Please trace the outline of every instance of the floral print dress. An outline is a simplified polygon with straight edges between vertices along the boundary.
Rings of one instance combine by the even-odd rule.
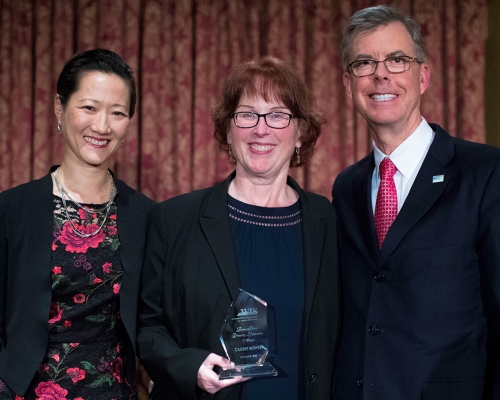
[[[86,400],[137,399],[134,385],[126,381],[124,372],[126,333],[120,317],[119,296],[123,271],[119,251],[120,244],[116,224],[116,204],[112,204],[107,219],[99,232],[86,238],[75,235],[73,228],[83,233],[95,232],[105,216],[106,210],[99,213],[89,212],[70,201],[65,202],[74,227],[68,222],[61,198],[54,195],[54,235],[52,247],[52,296],[48,324],[50,335],[47,353],[24,397],[15,396],[0,380],[0,399],[15,399]],[[85,205],[89,208],[100,209],[106,205]]]

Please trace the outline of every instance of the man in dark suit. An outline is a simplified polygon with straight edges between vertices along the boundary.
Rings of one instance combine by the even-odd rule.
[[[417,22],[392,6],[376,6],[355,13],[346,29],[343,41],[344,85],[358,112],[367,120],[374,142],[374,152],[339,175],[333,187],[333,201],[339,213],[341,226],[340,245],[344,301],[343,329],[336,371],[334,400],[500,399],[500,150],[453,138],[437,125],[427,123],[420,113],[420,100],[429,83],[430,71],[425,62],[425,49]]]

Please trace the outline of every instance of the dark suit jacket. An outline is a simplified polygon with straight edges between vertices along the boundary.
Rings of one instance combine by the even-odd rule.
[[[374,162],[373,153],[352,166],[338,176],[333,188],[333,202],[338,211],[342,229],[340,237],[341,265],[345,303],[342,335],[336,373],[335,399],[359,399],[452,400],[500,399],[500,150],[490,147],[453,138],[438,126],[431,124],[436,134],[402,209],[390,229],[380,251],[377,244],[370,192]]]
[[[49,338],[48,321],[52,291],[50,273],[54,223],[53,210],[52,180],[49,174],[42,178],[16,187],[0,194],[0,377],[13,391],[22,396],[27,389],[46,352]],[[119,249],[124,272],[120,291],[121,315],[131,342],[135,347],[138,293],[146,236],[147,217],[153,201],[129,187],[120,180],[114,179],[119,192],[117,199],[117,228],[121,244]],[[129,346],[128,365],[129,379],[133,379],[133,373],[135,369],[135,358],[132,346]]]
[[[141,295],[142,305],[138,334],[138,349],[140,358],[155,384],[152,397],[156,399],[193,399],[200,396],[207,399],[238,399],[241,384],[222,390],[214,396],[197,389],[197,373],[202,363],[211,352],[225,356],[218,336],[232,301],[237,297],[240,280],[227,206],[227,189],[234,174],[214,187],[173,198],[156,206],[147,246]],[[303,321],[305,330],[305,374],[303,378],[307,386],[307,399],[329,399],[330,395],[339,316],[336,217],[331,205],[324,197],[304,192],[290,177],[287,183],[299,193],[303,211],[303,232],[305,267],[305,300]]]

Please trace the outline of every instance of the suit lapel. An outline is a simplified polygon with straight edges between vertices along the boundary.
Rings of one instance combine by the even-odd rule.
[[[356,215],[364,243],[358,243],[358,247],[362,249],[366,248],[373,262],[379,257],[379,250],[377,241],[372,207],[371,194],[371,179],[375,165],[374,160],[373,152],[372,152],[361,167],[358,175],[353,181],[353,187],[352,185],[354,203],[356,210]],[[355,238],[358,239],[360,235],[356,235]]]
[[[241,284],[230,223],[227,208],[227,192],[230,181],[234,178],[234,172],[224,181],[215,185],[207,201],[206,206],[200,218],[200,224],[203,231],[215,257],[229,293],[233,301],[237,298]]]
[[[134,243],[136,242],[134,226],[136,226],[136,211],[135,214],[129,205],[129,192],[127,187],[122,182],[115,179],[115,183],[118,189],[117,206],[117,212],[118,216],[117,223],[118,231],[121,243]],[[127,273],[123,275],[124,278],[132,275],[135,271],[138,275],[133,277],[132,282],[136,280],[140,275],[140,269],[134,267],[129,269],[130,266],[135,266],[142,263],[142,254],[133,246],[126,246],[120,245],[120,251],[123,268]],[[122,288],[124,284],[122,281]]]
[[[32,239],[27,243],[34,243],[36,247],[32,249],[31,253],[26,257],[32,260],[27,264],[30,268],[38,266],[41,270],[40,272],[45,276],[50,269],[52,254],[52,248],[54,225],[54,215],[53,213],[54,205],[52,185],[52,178],[50,174],[56,168],[52,167],[50,173],[38,181],[34,181],[33,190],[36,194],[30,201],[34,200],[35,206],[29,210],[37,210],[33,214],[28,214],[31,221],[23,226],[31,226],[38,227],[28,234],[33,235]]]
[[[54,171],[56,167],[52,167],[49,174],[39,180],[34,181],[27,185],[32,185],[30,189],[30,195],[25,204],[21,209],[29,210],[31,212],[21,213],[22,217],[17,221],[21,227],[29,227],[23,231],[24,243],[30,243],[29,253],[27,251],[25,256],[20,257],[21,262],[20,269],[25,271],[29,279],[25,282],[28,289],[30,284],[35,283],[37,288],[32,291],[38,296],[33,305],[37,309],[32,315],[44,315],[49,311],[52,292],[52,283],[50,277],[52,254],[52,246],[54,238],[54,205],[52,179],[50,173]]]
[[[145,240],[136,236],[145,234],[143,227],[147,225],[141,220],[147,218],[147,213],[137,207],[133,207],[130,203],[130,190],[122,181],[115,179],[114,181],[118,190],[118,195],[116,199],[117,209],[117,226],[120,243],[119,251],[123,272],[120,292],[127,295],[120,296],[122,320],[128,331],[135,350],[135,321],[137,310],[137,302],[139,287],[138,283],[141,279],[142,266],[144,253],[144,246]]]
[[[445,167],[448,162],[453,158],[454,150],[453,140],[449,135],[436,125],[431,126],[436,132],[434,139],[401,210],[388,232],[383,244],[378,262],[379,269],[384,264],[397,247],[406,234],[418,220],[420,220],[438,199],[452,177]],[[433,177],[443,176],[435,183]]]

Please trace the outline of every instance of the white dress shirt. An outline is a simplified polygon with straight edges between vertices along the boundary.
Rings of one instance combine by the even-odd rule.
[[[435,133],[424,118],[422,116],[422,121],[416,130],[404,141],[388,156],[381,152],[373,142],[374,150],[375,168],[372,176],[371,189],[372,210],[375,212],[376,199],[380,182],[379,171],[379,164],[385,157],[389,157],[396,167],[397,171],[394,176],[394,179],[397,192],[398,202],[398,213],[406,199],[435,135]]]

